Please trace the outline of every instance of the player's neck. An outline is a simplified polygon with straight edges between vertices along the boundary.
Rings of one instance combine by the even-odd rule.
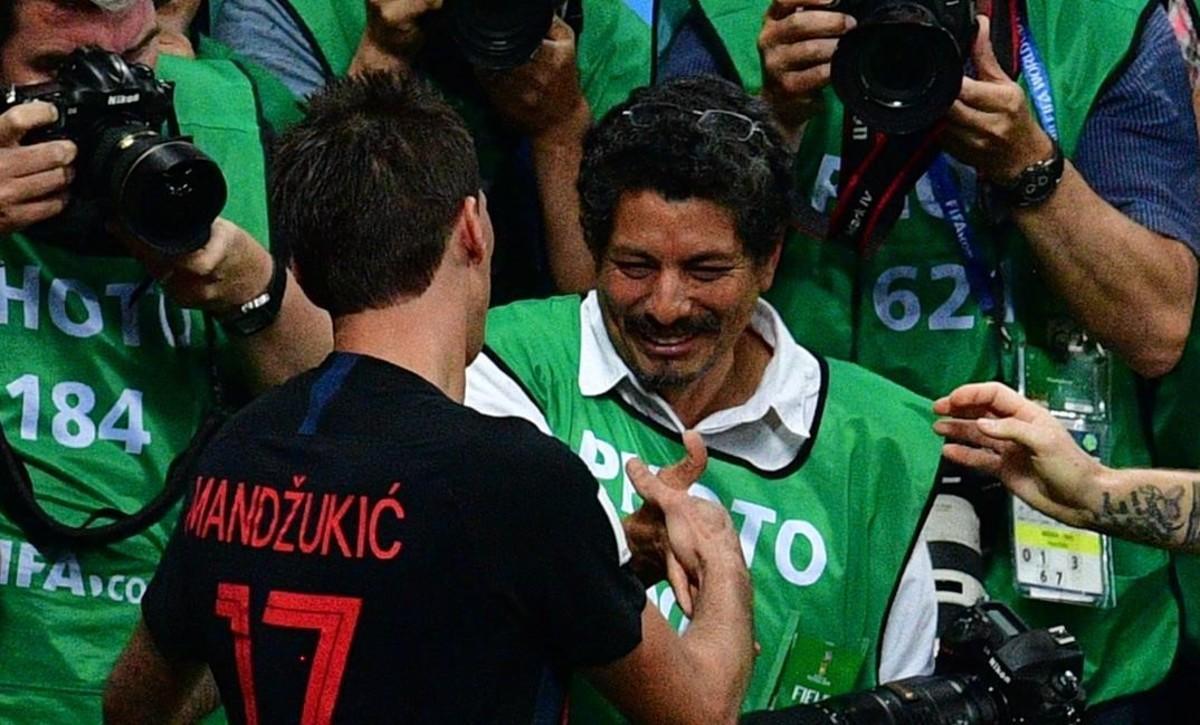
[[[372,309],[338,318],[334,324],[334,347],[336,351],[363,354],[384,360],[415,373],[440,389],[450,398],[461,403],[465,388],[467,313],[458,294],[456,299],[451,285],[435,277],[433,284],[420,297],[408,298],[381,309]]]

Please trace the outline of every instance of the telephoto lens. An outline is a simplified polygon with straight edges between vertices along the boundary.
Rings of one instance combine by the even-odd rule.
[[[978,28],[974,13],[974,3],[943,0],[841,0],[831,7],[855,16],[859,24],[840,40],[832,62],[832,85],[846,108],[871,128],[895,134],[908,134],[928,128],[944,115],[960,92],[965,63]]]

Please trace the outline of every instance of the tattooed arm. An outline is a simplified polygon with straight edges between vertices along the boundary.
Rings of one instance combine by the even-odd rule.
[[[1041,512],[1072,526],[1089,528],[1121,538],[1131,539],[1159,547],[1200,552],[1200,472],[1106,468],[1078,447],[1073,438],[1048,411],[999,383],[965,385],[934,404],[934,411],[944,417],[935,424],[935,430],[949,439],[942,451],[947,458],[997,477],[1016,495]]]

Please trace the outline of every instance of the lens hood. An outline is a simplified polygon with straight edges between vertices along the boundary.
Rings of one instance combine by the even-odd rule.
[[[946,113],[960,92],[965,59],[963,51],[954,35],[939,23],[929,9],[914,3],[888,4],[870,14],[841,39],[832,60],[832,84],[845,107],[871,128],[894,134],[908,134],[930,127]]]

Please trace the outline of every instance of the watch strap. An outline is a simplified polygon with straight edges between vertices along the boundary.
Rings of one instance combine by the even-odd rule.
[[[253,335],[271,325],[277,317],[281,309],[286,289],[288,276],[286,267],[272,256],[272,275],[265,290],[220,319],[221,326],[231,334],[242,337]]]
[[[1016,208],[1027,208],[1039,205],[1049,199],[1061,181],[1065,170],[1065,158],[1058,142],[1052,139],[1053,151],[1050,158],[1032,164],[1020,172],[1013,182],[997,185],[1009,206]]]

